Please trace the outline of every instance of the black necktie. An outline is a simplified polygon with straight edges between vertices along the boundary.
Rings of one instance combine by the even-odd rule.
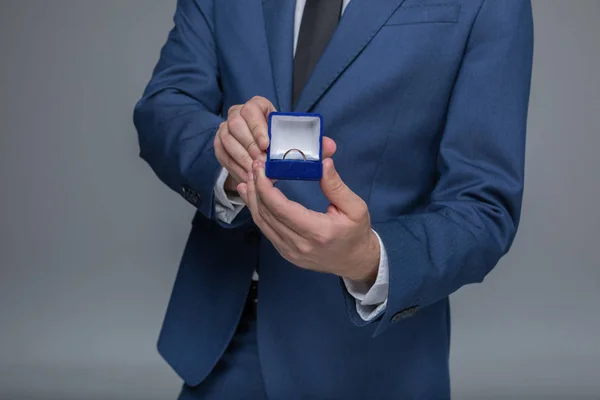
[[[296,50],[294,61],[293,92],[293,105],[295,105],[314,68],[331,38],[341,15],[343,0],[307,0],[304,10]]]

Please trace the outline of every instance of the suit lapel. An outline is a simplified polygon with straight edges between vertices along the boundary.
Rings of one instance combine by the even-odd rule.
[[[330,42],[316,66],[297,103],[294,111],[301,112],[308,112],[318,101],[343,71],[348,67],[375,35],[391,15],[405,0],[351,0]],[[291,90],[291,73],[289,82],[285,82]]]
[[[277,95],[277,103],[276,108],[280,111],[291,111],[292,91],[293,55],[294,16],[295,10],[295,0],[263,0],[263,8],[267,41],[268,42],[274,81]]]

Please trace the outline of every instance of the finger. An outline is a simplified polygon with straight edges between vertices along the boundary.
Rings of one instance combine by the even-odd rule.
[[[333,156],[337,149],[336,143],[333,139],[324,136],[322,142],[322,159],[329,158]]]
[[[323,175],[320,183],[323,192],[330,202],[351,219],[356,220],[360,218],[367,212],[365,202],[348,187],[343,181],[334,166],[332,158],[328,158],[323,161]]]
[[[221,166],[227,170],[235,179],[241,182],[245,181],[247,174],[244,169],[239,165],[232,159],[224,148],[220,138],[217,134],[214,143],[214,148],[216,157]]]
[[[245,171],[250,173],[252,165],[252,158],[250,155],[242,145],[235,137],[231,135],[229,130],[228,125],[224,125],[220,131],[220,139],[223,146],[225,150],[228,154],[238,165],[242,166]]]
[[[262,97],[256,96],[244,105],[240,111],[240,115],[244,118],[249,128],[256,143],[258,143],[260,150],[264,151],[268,148],[269,142],[267,120],[268,116],[271,112],[276,111],[272,103],[268,100]]]
[[[245,119],[240,114],[241,106],[233,110],[230,109],[227,124],[229,132],[243,147],[252,159],[257,159],[263,154],[255,140]]]
[[[226,169],[237,180],[241,182],[245,180],[247,176],[247,172],[238,164],[232,159],[224,148],[219,135],[216,135],[214,142],[214,148],[216,157],[222,167]]]
[[[241,183],[237,185],[237,191],[242,199],[246,205],[248,205],[247,188],[247,184],[245,183]]]
[[[315,212],[304,207],[298,203],[290,200],[277,188],[273,186],[272,181],[265,176],[264,165],[258,161],[253,163],[256,186],[257,196],[273,217],[278,221],[289,228],[303,238],[314,238],[315,234],[322,233],[328,222],[328,217],[324,214]]]
[[[253,173],[249,173],[248,175],[245,192],[246,199],[245,201],[253,217],[253,220],[267,238],[279,249],[282,247],[283,241],[281,237],[275,232],[271,226],[262,219],[258,209],[257,195]]]
[[[306,239],[294,230],[287,226],[272,214],[268,207],[263,203],[257,183],[257,174],[254,174],[254,181],[257,194],[256,198],[258,211],[262,219],[275,231],[276,231],[283,241],[287,243],[289,247],[292,247],[298,249],[299,246],[302,247],[302,243],[306,243]]]

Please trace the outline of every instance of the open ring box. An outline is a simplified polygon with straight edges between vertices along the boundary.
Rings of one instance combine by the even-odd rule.
[[[273,112],[269,115],[268,124],[268,131],[270,143],[267,153],[267,159],[265,165],[265,171],[268,178],[281,180],[320,180],[322,176],[322,115],[312,113],[295,113]]]

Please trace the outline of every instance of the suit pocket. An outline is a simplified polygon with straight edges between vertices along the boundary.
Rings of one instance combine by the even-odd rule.
[[[421,5],[411,5],[398,8],[387,21],[385,26],[389,26],[413,24],[436,23],[455,23],[458,21],[460,9],[460,5],[455,3],[447,3],[443,4]]]

